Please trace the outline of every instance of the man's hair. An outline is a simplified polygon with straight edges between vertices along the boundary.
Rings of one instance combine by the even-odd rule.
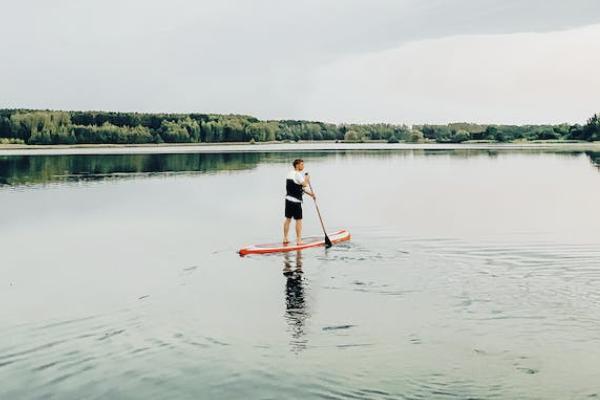
[[[293,166],[295,169],[297,165],[304,162],[304,160],[302,159],[295,159],[293,162]]]

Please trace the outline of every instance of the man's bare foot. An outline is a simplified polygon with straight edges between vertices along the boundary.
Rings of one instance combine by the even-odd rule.
[[[297,243],[297,245],[302,245],[305,243],[301,240],[298,240]]]
[[[287,245],[289,244],[289,240],[285,238],[284,238],[282,242],[284,244],[282,245]]]

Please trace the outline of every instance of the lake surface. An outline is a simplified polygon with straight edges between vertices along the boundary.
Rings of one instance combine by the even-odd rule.
[[[463,149],[363,150],[110,155],[0,156],[0,399],[237,399],[256,398],[265,399],[580,399],[600,397],[600,153],[587,151]],[[240,257],[235,252],[246,244],[275,241],[281,237],[284,179],[293,158],[305,158],[328,230],[349,229],[353,240],[327,250],[319,248],[297,253]],[[320,227],[311,199],[305,199],[305,234],[319,234]]]

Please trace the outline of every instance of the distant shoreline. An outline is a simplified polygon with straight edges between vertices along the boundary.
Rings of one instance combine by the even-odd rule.
[[[39,155],[59,155],[146,154],[208,153],[233,152],[306,151],[373,150],[420,150],[424,149],[437,150],[477,149],[502,150],[535,149],[583,151],[587,150],[600,151],[600,142],[558,142],[554,141],[544,142],[485,143],[442,144],[438,143],[406,143],[390,144],[380,141],[375,141],[360,143],[355,143],[328,141],[301,141],[289,143],[281,142],[258,143],[254,144],[246,143],[230,143],[134,144],[87,144],[65,145],[39,145],[5,144],[0,145],[0,156]]]
[[[179,114],[111,112],[10,109],[0,109],[0,144],[68,146],[82,144],[119,145],[164,145],[207,143],[232,146],[245,144],[283,142],[313,142],[360,143],[383,142],[392,144],[405,143],[429,143],[450,144],[544,142],[589,142],[600,141],[600,114],[595,114],[587,120],[585,125],[578,124],[506,125],[457,122],[439,125],[431,124],[414,125],[381,123],[361,124],[334,124],[317,121],[295,120],[261,120],[249,115],[191,113]]]

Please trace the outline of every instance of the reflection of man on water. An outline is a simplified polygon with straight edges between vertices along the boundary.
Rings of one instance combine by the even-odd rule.
[[[303,277],[302,264],[302,253],[298,251],[295,258],[295,269],[292,269],[292,264],[289,253],[284,253],[284,265],[283,274],[287,277],[285,294],[286,302],[286,319],[290,327],[292,338],[291,342],[294,346],[296,350],[303,350],[306,346],[306,340],[303,339],[304,333],[304,324],[307,317],[305,306],[305,298]]]

